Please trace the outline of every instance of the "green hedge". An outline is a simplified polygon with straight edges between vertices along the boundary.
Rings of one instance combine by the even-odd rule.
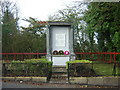
[[[92,61],[86,60],[75,60],[73,61],[67,61],[66,63],[66,67],[68,70],[68,63],[94,63]]]
[[[52,62],[51,61],[47,61],[47,59],[43,58],[39,58],[41,59],[29,59],[22,61],[16,61],[14,60],[9,63],[4,62],[3,64],[5,64],[5,68],[7,72],[6,75],[17,76],[49,76],[49,75],[52,71]]]
[[[92,68],[92,63],[94,62],[87,60],[76,60],[72,61],[67,61],[66,63],[66,67],[68,70],[69,76],[72,77],[87,77],[96,76],[96,74]],[[68,67],[69,64],[69,69]]]

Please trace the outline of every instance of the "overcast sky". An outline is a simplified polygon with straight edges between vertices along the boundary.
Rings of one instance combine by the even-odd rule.
[[[76,0],[8,0],[10,1],[15,2],[16,2],[19,10],[19,15],[20,19],[31,17],[35,18],[39,18],[38,19],[43,21],[48,20],[49,15],[51,15],[55,13],[57,11],[66,7],[66,5],[68,5],[74,1]],[[25,26],[26,26],[26,23],[25,22],[20,20],[20,25]],[[83,1],[81,0],[77,0],[78,1]]]
[[[16,3],[17,3],[17,4],[19,11],[19,15],[20,19],[28,18],[31,17],[36,18],[40,20],[44,21],[48,20],[48,17],[56,12],[61,9],[65,8],[67,4],[68,5],[69,5],[74,1],[92,1],[90,0],[8,0]],[[25,21],[20,20],[20,25],[25,26],[26,26],[26,25]],[[106,0],[106,1],[110,1],[108,0]],[[105,1],[103,0],[101,0],[103,1]],[[113,0],[110,0],[111,1]]]

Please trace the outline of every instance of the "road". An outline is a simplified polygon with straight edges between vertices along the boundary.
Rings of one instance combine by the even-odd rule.
[[[5,81],[7,82],[2,82],[2,88],[117,88],[115,87],[109,87],[103,86],[105,87],[101,86],[90,86],[86,85],[72,84],[61,84],[47,83],[39,83],[27,82],[19,83],[21,82],[9,81]]]
[[[3,82],[2,84],[2,88],[78,88],[83,87],[83,86],[77,85],[73,84],[75,85],[65,84],[57,84],[43,83],[39,83],[25,82],[21,83],[17,82]],[[84,87],[88,87],[86,86],[84,84]]]

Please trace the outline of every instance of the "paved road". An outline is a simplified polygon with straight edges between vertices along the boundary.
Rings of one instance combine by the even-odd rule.
[[[44,86],[31,84],[21,83],[23,84],[12,82],[3,82],[2,84],[2,88],[44,88]]]
[[[2,85],[3,88],[78,88],[83,87],[83,86],[77,85],[73,84],[75,85],[65,84],[57,84],[43,83],[37,83],[25,82],[21,83],[17,82],[3,82]],[[84,84],[84,87],[88,87],[86,86]]]
[[[60,84],[46,83],[39,83],[25,82],[21,83],[17,82],[13,82],[9,81],[10,82],[6,81],[8,82],[3,82],[2,84],[2,88],[108,88],[106,87],[92,86],[83,85],[73,84]],[[110,88],[114,88],[112,87],[107,87]]]

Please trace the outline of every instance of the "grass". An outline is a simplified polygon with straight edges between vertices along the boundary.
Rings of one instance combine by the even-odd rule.
[[[101,62],[95,61],[93,63],[93,68],[98,75],[112,76],[113,76],[113,70],[114,64],[109,64]],[[116,75],[120,74],[118,71],[120,68],[116,67]]]

